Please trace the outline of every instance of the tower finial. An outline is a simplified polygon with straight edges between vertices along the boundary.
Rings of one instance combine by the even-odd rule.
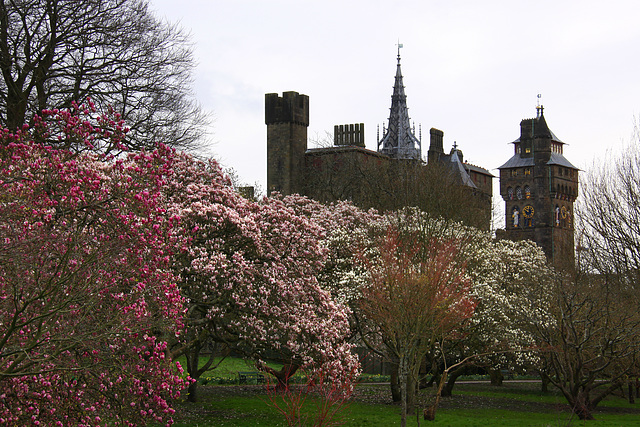
[[[542,95],[538,93],[537,98],[537,104],[536,108],[537,112],[537,118],[541,118],[539,117],[541,116],[543,111],[543,107],[541,104],[541,99]]]
[[[397,59],[399,64],[400,62],[400,49],[403,48],[403,44],[400,43],[398,38],[397,48],[398,50]]]

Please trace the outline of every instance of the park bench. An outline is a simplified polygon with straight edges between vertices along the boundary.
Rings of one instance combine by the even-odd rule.
[[[513,373],[509,370],[505,369],[501,369],[501,373],[503,377],[503,379],[507,379],[511,380],[515,378],[514,377]]]
[[[265,379],[264,374],[260,372],[245,372],[239,371],[238,374],[239,384],[247,384],[251,383],[260,384],[265,384]]]

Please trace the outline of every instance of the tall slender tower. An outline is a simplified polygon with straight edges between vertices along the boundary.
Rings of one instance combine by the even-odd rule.
[[[400,49],[402,45],[398,43],[397,69],[396,73],[388,126],[383,135],[382,139],[378,143],[378,151],[393,158],[402,159],[421,159],[421,142],[415,135],[415,131],[411,128],[410,121],[404,88],[400,62]]]
[[[578,169],[563,156],[563,142],[549,129],[543,114],[543,107],[538,105],[536,118],[522,120],[520,126],[520,137],[514,141],[514,155],[500,167],[500,193],[505,202],[506,238],[513,240],[528,239],[534,241],[543,248],[548,260],[557,267],[572,267],[575,259],[574,244],[574,202],[578,194]]]
[[[293,92],[284,92],[282,97],[275,93],[265,94],[265,122],[267,126],[267,193],[277,191],[286,195],[303,192],[303,183],[305,159],[305,153],[307,149],[307,129],[309,125],[309,96]]]

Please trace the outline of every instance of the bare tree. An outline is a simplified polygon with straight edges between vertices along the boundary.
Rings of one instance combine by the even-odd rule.
[[[634,373],[640,337],[640,318],[637,312],[637,298],[616,281],[604,276],[585,275],[574,279],[557,281],[555,300],[549,309],[556,322],[540,322],[537,326],[537,333],[540,339],[541,351],[548,373],[550,382],[560,390],[580,419],[593,419],[592,412],[601,400],[622,386],[628,375]]]
[[[12,130],[29,122],[44,109],[70,108],[73,102],[83,103],[89,97],[102,112],[110,105],[131,129],[125,144],[134,149],[159,142],[178,147],[192,147],[202,135],[206,118],[191,93],[191,71],[194,64],[188,36],[175,26],[159,20],[149,11],[147,0],[0,0],[0,124]]]
[[[578,258],[582,263],[582,267],[601,274],[613,274],[619,278],[626,277],[632,287],[640,278],[640,147],[638,142],[633,142],[619,156],[611,155],[602,163],[594,166],[586,178],[583,188],[582,204],[578,210],[579,228],[580,233],[579,237]]]

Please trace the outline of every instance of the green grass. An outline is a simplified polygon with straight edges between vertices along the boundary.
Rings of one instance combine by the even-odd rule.
[[[215,367],[221,358],[216,358],[212,365],[216,368],[207,370],[200,378],[199,382],[204,385],[209,384],[233,384],[237,383],[238,377],[238,372],[249,371],[256,371],[254,363],[237,357],[227,357],[216,367]],[[177,360],[186,371],[187,364],[185,356],[180,356]],[[277,370],[281,369],[282,364],[268,361],[267,365]],[[208,357],[201,357],[198,364],[200,368],[206,364]]]
[[[640,401],[635,406],[620,398],[610,397],[602,401],[594,415],[597,420],[584,422],[571,416],[567,402],[559,392],[552,387],[548,393],[541,393],[539,384],[525,383],[506,383],[501,387],[492,387],[486,383],[476,384],[456,384],[453,398],[443,401],[433,422],[421,420],[420,425],[461,427],[486,426],[506,427],[517,426],[549,427],[560,426],[587,426],[591,427],[640,426]],[[254,371],[256,367],[239,358],[227,358],[216,369],[208,371],[201,377],[199,391],[201,400],[195,404],[179,401],[176,406],[175,426],[221,426],[225,427],[264,426],[286,426],[283,416],[274,408],[266,394],[259,388],[244,394],[242,386],[215,386],[211,384],[231,384],[237,382],[237,371]],[[399,406],[388,404],[372,404],[356,401],[350,403],[342,414],[345,426],[391,426],[400,425]],[[358,385],[362,395],[388,393],[388,386]],[[415,415],[409,418],[408,426],[417,426]],[[388,379],[383,377],[368,376],[372,382]],[[315,401],[308,398],[306,406],[315,406]],[[276,370],[282,365],[270,363]],[[180,362],[186,367],[184,358]],[[200,360],[201,366],[206,360]]]
[[[594,413],[596,420],[585,422],[572,418],[565,400],[556,391],[544,394],[537,390],[539,384],[512,384],[501,387],[493,387],[483,384],[458,384],[454,390],[454,397],[442,403],[433,422],[421,420],[421,425],[461,427],[486,426],[506,427],[517,426],[586,426],[593,427],[640,426],[640,403],[632,406],[622,399],[613,397],[607,399],[601,410]],[[181,403],[177,404],[176,426],[227,426],[231,427],[258,426],[286,426],[284,419],[270,403],[269,399],[264,393],[240,395],[233,395],[236,390],[241,394],[243,389],[235,386],[217,387],[201,387],[201,402],[195,404]],[[343,413],[344,426],[391,426],[400,425],[399,409],[398,405],[351,402]],[[372,393],[387,392],[388,386],[357,386],[370,388]],[[409,418],[408,426],[417,426],[415,415]],[[309,399],[306,404],[314,405],[315,401]],[[617,409],[605,409],[614,405]]]
[[[490,398],[515,399],[520,401],[553,404],[567,403],[565,399],[559,391],[551,386],[549,392],[544,393],[539,390],[539,385],[534,389],[529,385],[532,383],[509,383],[508,387],[492,387],[488,388],[482,384],[465,384],[461,388],[460,384],[456,385],[454,389],[454,394],[459,395],[478,396]]]

